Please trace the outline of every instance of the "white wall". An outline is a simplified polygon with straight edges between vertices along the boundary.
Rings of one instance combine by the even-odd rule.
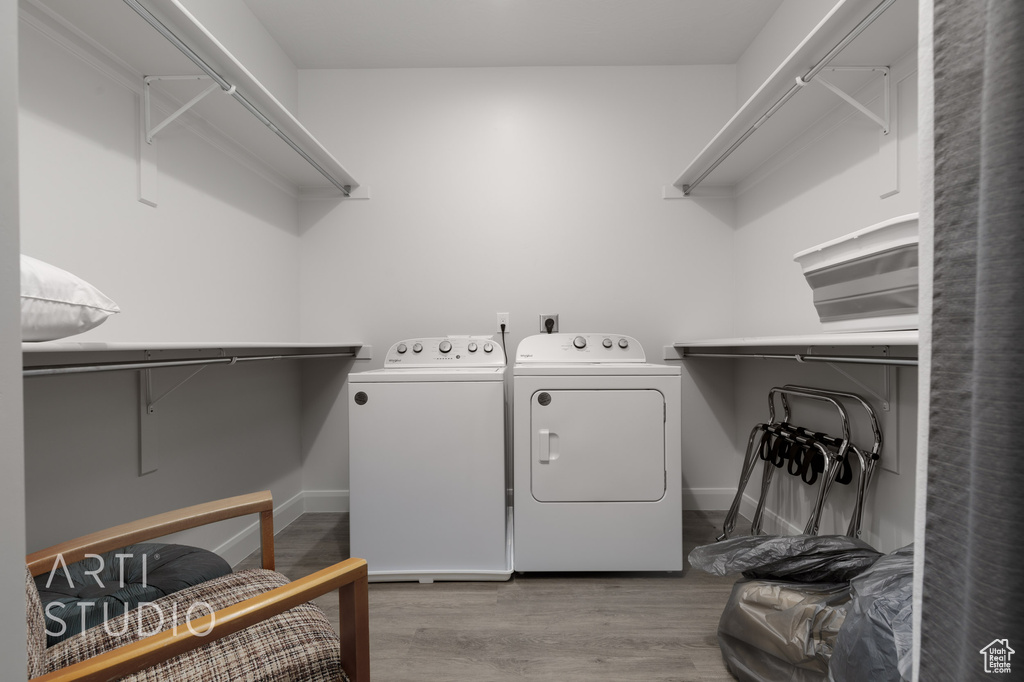
[[[898,116],[899,193],[880,199],[880,177],[886,175],[888,159],[879,152],[880,132],[877,126],[851,109],[840,109],[760,169],[737,199],[737,219],[732,266],[737,278],[737,293],[733,306],[737,336],[763,336],[822,333],[813,305],[811,291],[792,257],[796,252],[886,219],[918,211],[916,54],[911,54],[892,67]],[[879,470],[865,515],[864,539],[886,552],[913,540],[917,413],[917,369],[894,370],[893,410],[888,413],[880,409],[880,400],[828,367],[748,360],[736,363],[736,411],[740,439],[745,444],[750,428],[767,418],[767,392],[772,386],[794,383],[858,393],[869,399],[883,419],[884,444],[883,457],[898,464],[899,474]],[[808,489],[786,475],[770,491],[768,510],[784,533],[803,526],[810,508]],[[844,532],[852,497],[847,489],[837,491],[821,532]],[[881,395],[884,385],[882,368],[842,368]],[[812,410],[808,426],[836,432],[836,423]],[[875,91],[868,88],[859,97],[874,106]],[[738,452],[730,465],[738,478],[740,459]],[[754,482],[746,490],[754,502],[759,496]],[[854,442],[871,444],[866,434]]]
[[[768,22],[746,50],[737,63],[737,93],[739,103],[745,102],[813,29],[836,3],[825,0],[784,0]]]
[[[805,249],[881,221],[918,210],[916,147],[916,55],[910,54],[893,71],[894,100],[898,106],[899,193],[881,200],[881,177],[888,173],[891,164],[880,150],[882,136],[876,124],[844,104],[831,116],[752,175],[756,180],[738,197],[734,267],[740,282],[734,310],[736,330],[742,336],[819,333],[823,330],[813,307],[811,291],[792,255]],[[789,304],[785,315],[780,315],[769,305],[777,300]],[[860,95],[866,104],[875,105],[874,87],[870,96]]]
[[[509,351],[524,337],[538,332],[540,313],[559,313],[561,331],[609,331],[636,335],[653,361],[661,361],[662,347],[680,338],[730,333],[732,205],[662,200],[661,191],[735,109],[734,67],[645,67],[637,68],[515,68],[299,71],[300,118],[370,187],[371,200],[331,204],[307,203],[302,210],[302,339],[355,338],[375,346],[373,368],[393,341],[412,336],[495,332],[497,312],[510,312]],[[346,406],[330,404],[344,380],[337,377],[334,386],[307,400],[308,407],[328,416],[320,433],[306,433],[306,487],[347,489]],[[691,431],[687,445],[696,452],[732,448],[730,429],[711,419]],[[697,465],[683,470],[690,488],[719,495],[729,484],[724,475]],[[709,414],[694,380],[686,378],[686,415]]]
[[[26,509],[29,552],[150,514],[225,497],[271,488],[279,505],[301,492],[299,448],[300,400],[299,376],[294,365],[283,363],[253,363],[236,367],[211,366],[157,405],[158,471],[138,476],[139,426],[137,376],[133,371],[54,377],[34,377],[25,380]],[[255,517],[190,532],[181,540],[212,549],[255,521]],[[155,372],[156,392],[161,393],[190,373],[188,368]]]
[[[18,63],[17,42],[17,3],[3,3],[0,7],[0,467],[4,473],[0,480],[0,579],[0,649],[0,658],[6,679],[24,679],[26,667],[24,605],[25,501],[19,318],[20,312],[17,294],[19,285],[18,244],[18,145],[17,122]]]
[[[299,245],[297,201],[177,123],[157,136],[160,178],[158,208],[137,202],[137,94],[23,22],[21,26],[20,155],[22,251],[83,276],[120,304],[123,312],[76,341],[294,341],[298,338]],[[220,497],[270,488],[279,504],[300,493],[300,370],[295,363],[255,364],[233,367],[210,367],[158,404],[160,470],[138,477],[138,386],[135,372],[27,379],[25,392],[27,472],[28,546],[32,549],[134,518]],[[190,535],[195,544],[214,546],[239,530],[241,523]],[[158,395],[188,374],[171,368],[153,372]]]
[[[294,113],[297,106],[297,70],[289,57],[242,0],[188,0],[182,5],[241,63],[288,109]]]
[[[294,199],[208,145],[182,125],[172,125],[158,136],[160,207],[154,208],[137,201],[138,168],[136,160],[137,132],[136,95],[56,45],[22,21],[21,141],[22,251],[84,277],[118,302],[123,312],[77,340],[295,340],[298,322],[297,213]]]

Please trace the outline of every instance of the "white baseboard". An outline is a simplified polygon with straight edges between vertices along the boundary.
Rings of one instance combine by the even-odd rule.
[[[348,511],[349,491],[302,491],[285,502],[274,507],[274,529],[276,535],[306,512]],[[225,559],[230,565],[235,566],[260,547],[259,524],[257,520],[217,547],[213,551]]]
[[[803,533],[803,527],[796,525],[767,508],[763,511],[761,528],[762,532],[769,535],[794,535]],[[757,499],[748,494],[744,493],[740,506],[740,514],[747,519],[752,519],[757,505]]]
[[[734,488],[693,488],[687,489],[683,488],[682,493],[682,509],[689,511],[718,511],[729,510],[736,492]]]
[[[312,490],[300,492],[282,504],[276,505],[274,515],[275,533],[280,532],[304,513],[349,512],[349,490]],[[682,490],[682,505],[684,510],[711,511],[721,511],[730,508],[736,489],[724,488],[692,488]],[[255,522],[227,540],[213,550],[234,567],[259,547],[259,522]],[[761,529],[768,534],[790,535],[802,533],[802,529],[769,510],[765,510]],[[757,500],[745,493],[740,506],[740,514],[748,519],[753,516]]]
[[[304,509],[306,513],[329,512],[349,512],[349,491],[345,490],[312,490],[314,491],[303,491],[304,503]]]

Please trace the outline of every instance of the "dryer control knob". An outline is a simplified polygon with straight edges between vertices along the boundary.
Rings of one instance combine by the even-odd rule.
[[[423,349],[423,347],[421,343],[418,342],[414,344],[413,349],[414,353],[420,353]]]
[[[582,336],[576,336],[573,341],[573,345],[578,349],[582,349],[586,347],[587,343],[586,339]]]
[[[486,342],[483,347],[485,352],[485,353],[489,353],[493,351],[493,346],[490,342]]]
[[[406,344],[402,343],[400,343],[397,347],[396,351],[400,354],[402,354],[406,353],[408,349]]]
[[[452,345],[449,341],[445,340],[440,342],[439,347],[439,351],[442,353],[446,353],[450,352],[452,348]]]
[[[472,352],[476,352],[478,349],[478,345],[474,342],[470,342],[467,347],[467,350],[472,353]]]
[[[625,338],[620,338],[618,342],[619,347],[624,349],[628,348],[629,344],[628,340]]]
[[[610,338],[605,338],[602,343],[602,345],[606,348],[610,348],[614,345],[613,344]]]

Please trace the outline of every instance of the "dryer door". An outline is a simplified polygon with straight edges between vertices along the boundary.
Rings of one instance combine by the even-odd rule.
[[[665,461],[665,401],[660,391],[648,389],[623,390],[562,390],[536,391],[531,400],[532,453],[531,460],[531,486],[533,498],[541,502],[616,502],[657,501],[663,497],[666,484]]]

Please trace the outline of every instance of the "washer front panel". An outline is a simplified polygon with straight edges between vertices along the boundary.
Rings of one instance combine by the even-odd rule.
[[[350,378],[349,395],[351,554],[368,560],[371,581],[416,579],[425,582],[448,579],[505,580],[511,574],[506,522],[504,438],[504,385],[501,381],[433,382],[362,382],[358,373]]]
[[[350,381],[357,381],[363,383],[399,383],[422,382],[474,382],[485,381],[504,382],[505,367],[449,367],[419,367],[411,368],[370,370],[351,375]]]

